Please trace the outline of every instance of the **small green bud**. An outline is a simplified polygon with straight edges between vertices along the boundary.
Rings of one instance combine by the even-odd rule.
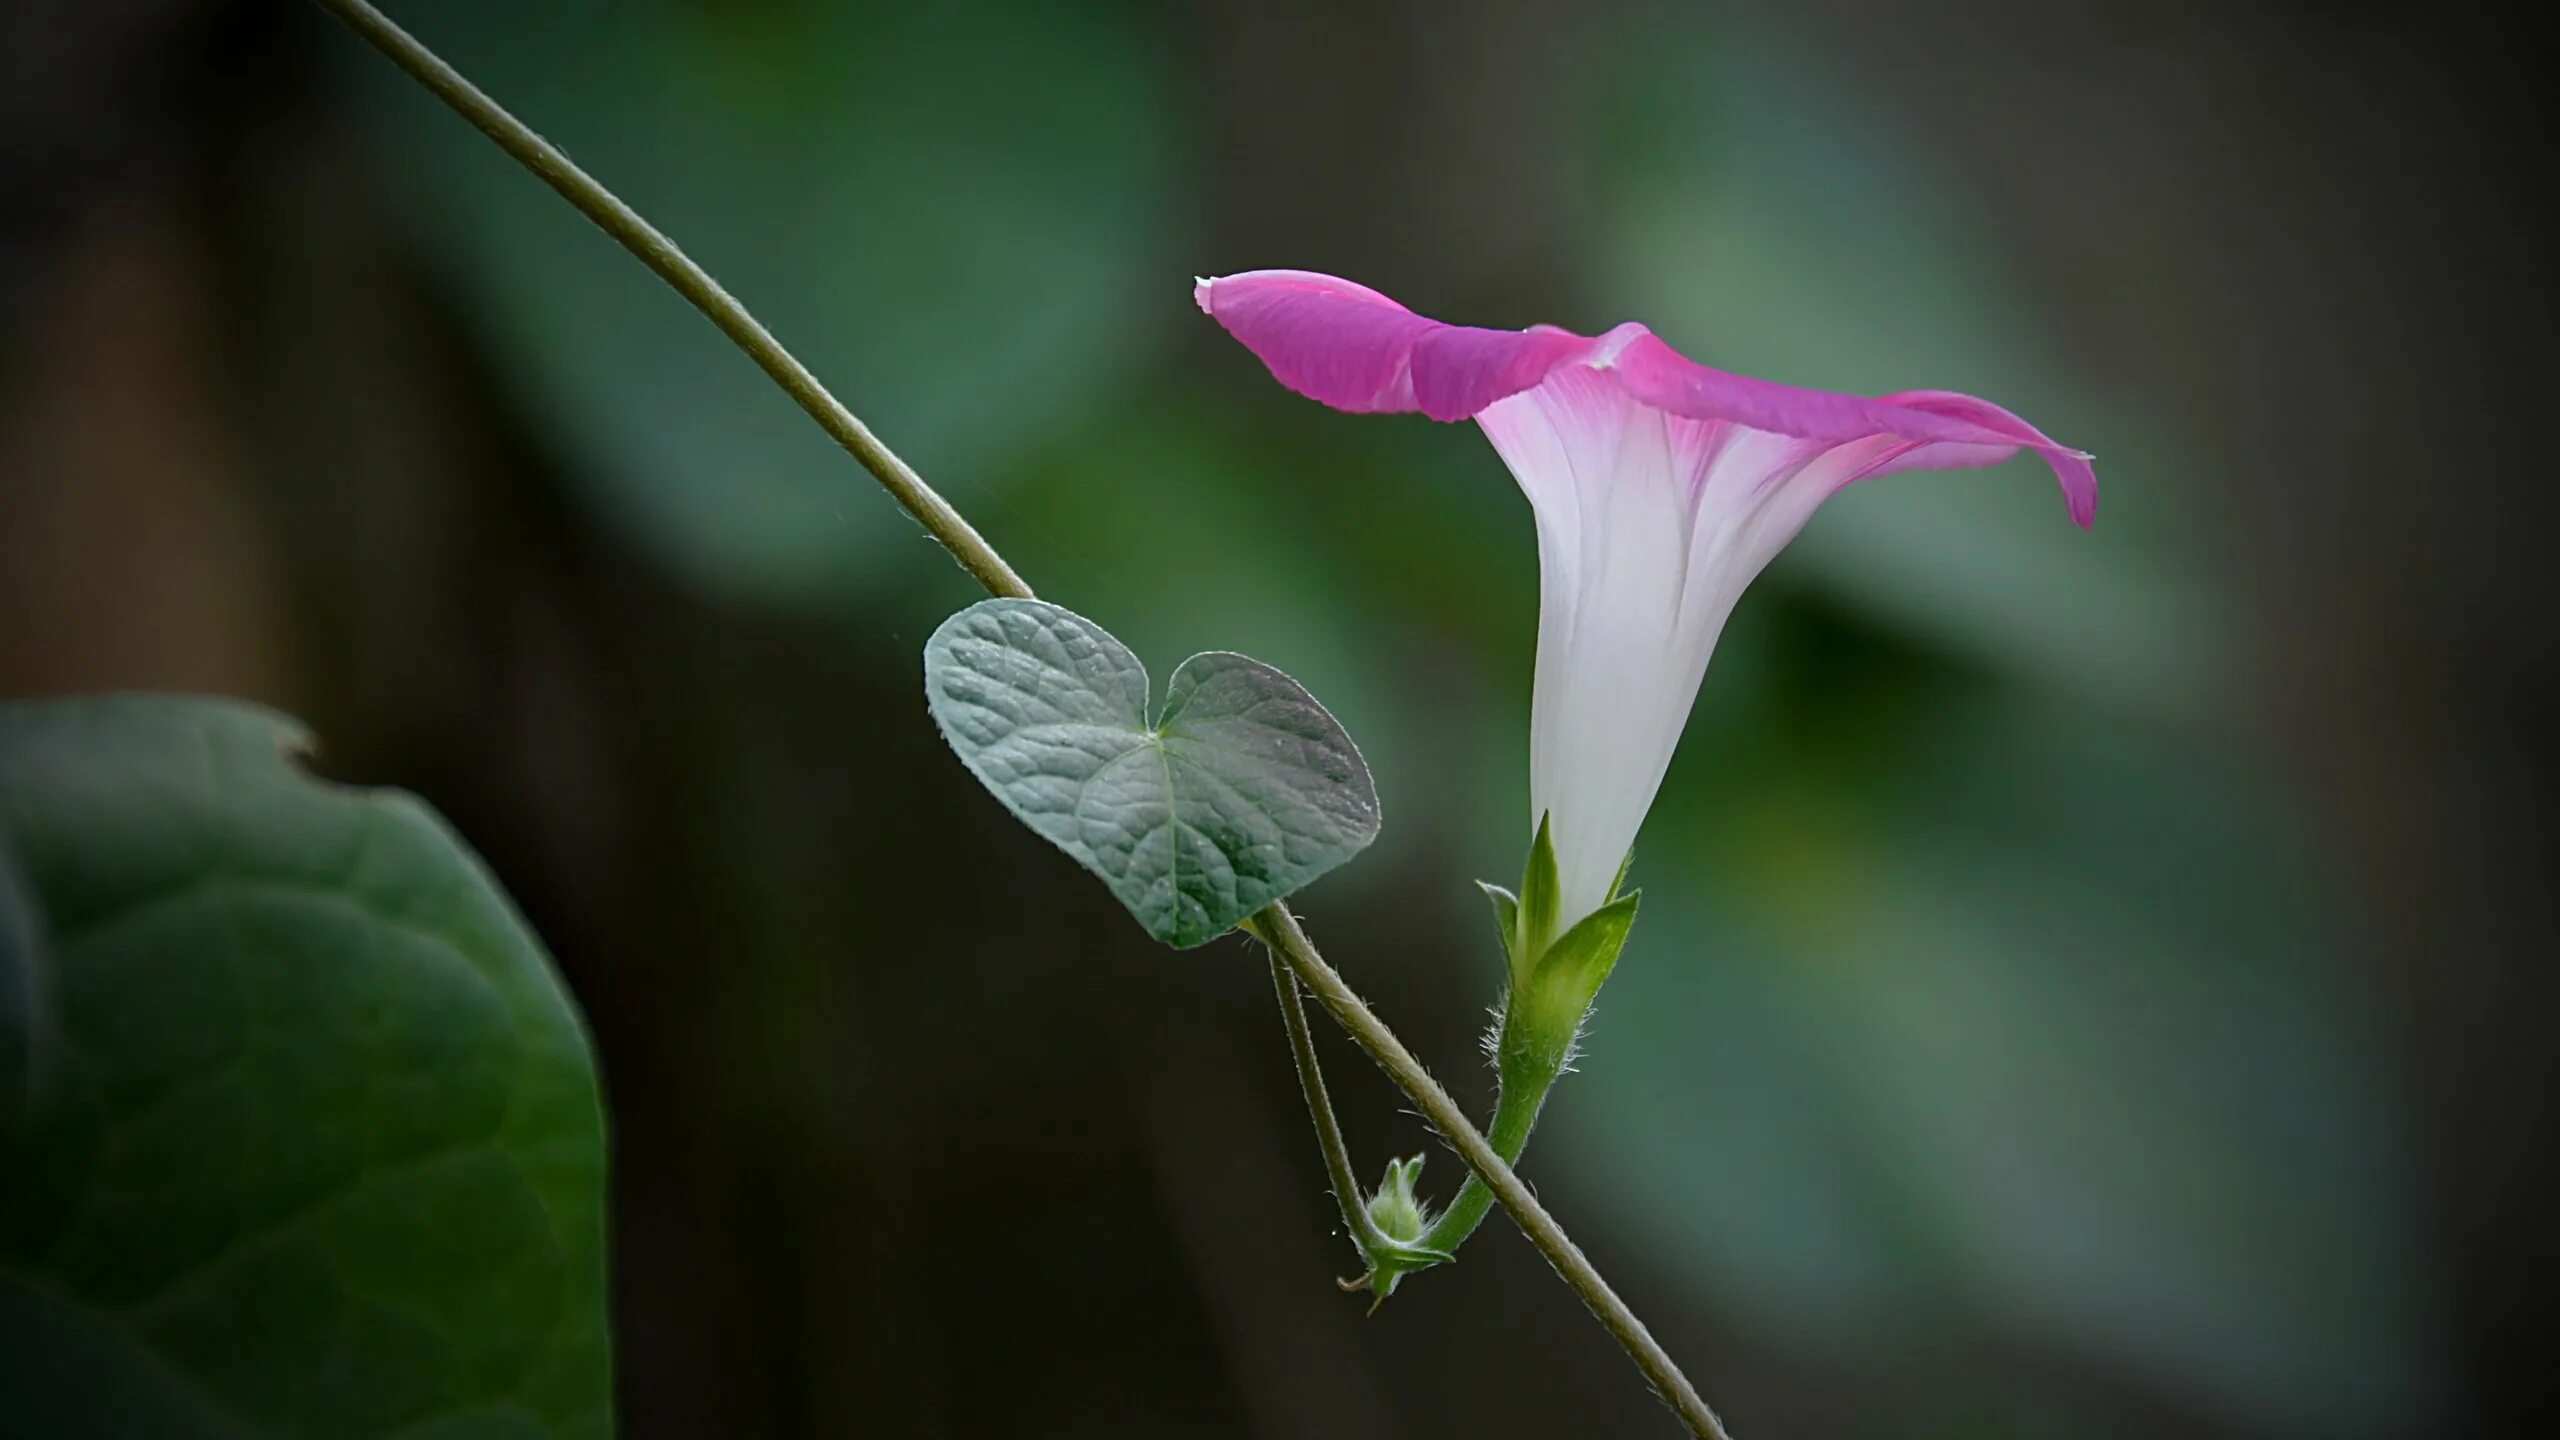
[[[1372,1312],[1393,1292],[1403,1275],[1453,1261],[1451,1254],[1421,1244],[1437,1217],[1415,1192],[1426,1157],[1417,1155],[1404,1160],[1390,1161],[1379,1188],[1369,1196],[1362,1210],[1373,1234],[1361,1242],[1371,1268],[1362,1281],[1376,1296]]]
[[[1389,1161],[1380,1188],[1369,1197],[1366,1207],[1369,1220],[1382,1237],[1399,1245],[1413,1245],[1429,1231],[1431,1216],[1415,1192],[1424,1159],[1420,1154],[1407,1160]]]

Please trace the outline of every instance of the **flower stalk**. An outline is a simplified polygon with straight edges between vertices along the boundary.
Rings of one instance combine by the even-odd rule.
[[[1485,1136],[1505,1164],[1517,1166],[1554,1084],[1571,1069],[1597,991],[1611,973],[1635,919],[1640,895],[1615,893],[1626,869],[1622,864],[1608,903],[1555,935],[1561,882],[1549,824],[1542,818],[1518,894],[1479,881],[1492,906],[1507,966],[1507,988],[1489,1044],[1498,1079],[1497,1107]],[[1383,1298],[1403,1275],[1449,1260],[1487,1216],[1497,1196],[1482,1178],[1471,1173],[1448,1209],[1437,1216],[1418,1242],[1401,1253],[1372,1254],[1372,1283]],[[1391,1166],[1389,1182],[1411,1184],[1413,1165],[1400,1175]]]

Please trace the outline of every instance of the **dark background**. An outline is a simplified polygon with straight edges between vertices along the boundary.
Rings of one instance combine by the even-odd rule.
[[[1336,270],[1449,319],[1596,329],[1636,317],[1706,361],[1826,388],[1974,390],[2099,453],[2106,503],[2082,536],[2032,463],[1863,486],[1831,505],[1742,605],[1636,861],[1646,913],[1527,1172],[1743,1436],[2528,1435],[2550,1424],[2554,857],[2547,112],[2534,47],[2471,8],[2296,5],[912,5],[471,0],[394,12],[688,245],[1054,598],[1107,622],[1163,673],[1194,648],[1244,648],[1304,679],[1358,735],[1381,779],[1386,837],[1300,902],[1329,955],[1472,1104],[1490,1088],[1471,1052],[1499,961],[1471,885],[1518,869],[1535,578],[1526,506],[1472,428],[1340,417],[1284,394],[1190,306],[1189,277],[1271,265]],[[630,1436],[1666,1434],[1627,1363],[1505,1223],[1363,1320],[1256,954],[1237,941],[1168,954],[951,765],[920,709],[918,645],[973,589],[851,463],[639,267],[318,11],[282,0],[13,0],[0,24],[0,697],[144,686],[249,695],[310,720],[334,775],[420,791],[481,848],[553,947],[593,1022],[616,1120],[615,1275],[623,1427]],[[1394,1091],[1325,1032],[1361,1168],[1429,1143]]]

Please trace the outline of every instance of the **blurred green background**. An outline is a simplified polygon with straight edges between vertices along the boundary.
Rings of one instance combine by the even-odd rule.
[[[1056,600],[1109,624],[1161,674],[1193,649],[1244,649],[1305,681],[1363,743],[1388,815],[1375,851],[1301,898],[1327,954],[1473,1105],[1490,1093],[1472,1047],[1500,962],[1472,885],[1520,865],[1535,576],[1528,508],[1473,427],[1339,416],[1284,393],[1191,306],[1190,276],[1277,265],[1337,271],[1447,319],[1597,329],[1632,317],[1709,363],[1826,388],[1971,390],[2101,456],[2102,520],[2081,535],[2034,463],[1861,486],[1832,503],[1740,607],[1636,859],[1645,916],[1526,1166],[1546,1198],[1743,1436],[2383,1436],[2530,1432],[2553,1413],[2534,1325],[2549,1312],[2554,654],[2542,475],[2548,232],[2515,157],[2546,118],[2484,12],[2286,5],[1249,5],[447,0],[394,13],[684,243]],[[1256,952],[1156,950],[1086,875],[1011,822],[943,752],[920,706],[918,646],[972,585],[714,331],[532,179],[318,12],[279,0],[31,1],[0,18],[0,697],[148,686],[250,696],[306,718],[332,775],[417,789],[485,853],[555,952],[594,1025],[615,1122],[613,1280],[623,1429],[630,1435],[1651,1435],[1671,1429],[1605,1336],[1506,1226],[1362,1319]],[[1325,1034],[1362,1169],[1427,1143],[1399,1095]]]

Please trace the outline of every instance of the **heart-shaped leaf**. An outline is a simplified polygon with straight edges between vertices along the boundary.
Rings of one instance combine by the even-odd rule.
[[[1163,714],[1150,724],[1148,673],[1132,653],[1098,624],[1045,601],[986,601],[953,615],[930,637],[925,652],[928,707],[964,764],[1019,818],[1096,874],[1152,935],[1179,948],[1201,945],[1343,862],[1374,840],[1381,820],[1373,779],[1349,735],[1315,699],[1284,673],[1241,654],[1208,651],[1183,661],[1168,683]]]
[[[287,760],[306,738],[285,718],[233,702],[131,696],[0,706],[0,1056],[0,1338],[0,1432],[101,1440],[424,1435],[599,1440],[612,1428],[604,1292],[604,1125],[590,1052],[577,1015],[540,946],[475,857],[414,797],[322,783]]]

